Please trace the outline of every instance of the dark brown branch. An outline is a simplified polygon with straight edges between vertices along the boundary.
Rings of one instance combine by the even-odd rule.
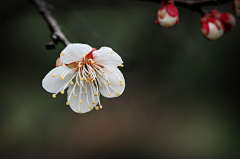
[[[51,30],[52,34],[51,33],[51,38],[50,42],[46,44],[46,48],[49,49],[55,49],[56,46],[58,42],[62,42],[66,47],[70,43],[66,37],[62,32],[60,27],[57,22],[53,17],[51,13],[51,9],[53,9],[53,6],[41,0],[31,0],[29,1],[33,2],[47,23],[50,30]]]

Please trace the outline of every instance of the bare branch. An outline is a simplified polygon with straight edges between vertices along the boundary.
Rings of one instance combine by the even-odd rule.
[[[64,34],[62,33],[61,28],[58,24],[56,20],[53,17],[51,13],[51,9],[53,9],[53,6],[41,0],[31,0],[29,1],[33,2],[47,23],[49,28],[50,29],[52,33],[50,37],[52,37],[51,38],[50,42],[46,44],[46,48],[49,49],[55,49],[56,46],[58,42],[62,42],[66,47],[70,43]]]

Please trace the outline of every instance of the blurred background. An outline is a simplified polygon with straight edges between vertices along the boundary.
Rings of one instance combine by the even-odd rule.
[[[66,94],[60,95],[55,99],[42,88],[42,79],[55,66],[55,62],[64,46],[59,43],[55,50],[46,50],[45,45],[50,39],[50,32],[45,21],[38,12],[34,5],[26,0],[9,0],[0,2],[1,67],[1,99],[2,103],[0,109],[0,159],[55,159],[102,158],[177,159],[217,159],[224,158],[231,159],[240,158],[239,133],[239,109],[240,104],[239,49],[240,21],[236,16],[237,25],[232,31],[215,41],[208,41],[202,36],[199,22],[200,14],[179,6],[180,24],[175,26],[168,30],[155,24],[157,10],[160,8],[160,4],[151,2],[119,1],[100,0],[96,1],[52,0],[47,1],[55,6],[53,14],[70,42],[86,43],[96,48],[103,46],[110,46],[122,57],[125,66],[119,69],[123,72],[126,82],[126,90],[120,97],[112,99],[101,97],[103,109],[98,111],[94,110],[86,114],[79,115],[75,113],[66,105]],[[220,6],[209,6],[205,8],[211,9],[215,8],[223,12],[226,11],[232,13],[231,3]]]

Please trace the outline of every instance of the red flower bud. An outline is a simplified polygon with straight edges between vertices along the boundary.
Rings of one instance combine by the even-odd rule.
[[[224,31],[227,32],[231,31],[234,26],[236,25],[236,21],[234,16],[232,14],[225,12],[224,13],[220,13],[220,17],[219,18],[223,24],[225,29]]]
[[[240,17],[240,0],[234,0],[232,7],[234,14],[238,17]]]
[[[207,14],[199,20],[202,25],[201,29],[202,33],[206,39],[207,38],[209,40],[215,40],[219,38],[223,35],[224,31],[224,27],[221,21],[213,16],[209,15],[211,14]]]
[[[179,15],[177,7],[175,6],[173,1],[171,1],[163,0],[161,4],[162,6],[163,7],[159,9],[157,13],[157,17],[156,24],[162,25],[163,26],[169,28],[177,23],[178,25],[179,23]]]

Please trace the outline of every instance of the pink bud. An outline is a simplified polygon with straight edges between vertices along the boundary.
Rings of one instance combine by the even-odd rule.
[[[236,25],[236,21],[234,16],[232,14],[225,12],[223,13],[221,13],[219,18],[223,24],[225,29],[224,31],[227,32],[231,31],[234,26]]]
[[[224,27],[221,21],[216,18],[212,17],[211,17],[206,20],[208,21],[203,22],[202,25],[201,29],[202,33],[206,39],[207,38],[209,40],[215,40],[221,37],[224,33]]]
[[[234,14],[238,17],[240,17],[240,0],[234,0],[232,7]]]
[[[156,24],[158,24],[165,27],[169,28],[177,23],[178,25],[179,23],[179,15],[177,7],[174,5],[173,1],[171,1],[163,0],[161,4],[162,6],[163,7],[159,9],[157,13],[157,17]]]
[[[56,61],[56,67],[62,66],[63,64],[60,58],[60,56]]]

